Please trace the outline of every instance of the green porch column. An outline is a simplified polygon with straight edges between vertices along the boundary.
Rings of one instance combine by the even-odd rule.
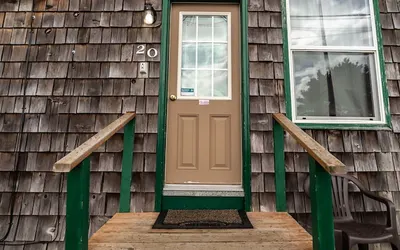
[[[273,129],[274,151],[274,156],[275,176],[276,198],[276,210],[279,212],[287,212],[286,195],[285,169],[284,146],[284,131],[282,127],[279,123],[274,120],[273,123]]]
[[[68,173],[67,182],[66,228],[65,235],[65,250],[88,250],[89,217],[89,199],[90,177],[90,158],[88,157]]]
[[[124,131],[123,151],[122,164],[121,182],[120,191],[120,197],[119,212],[130,212],[130,208],[131,194],[130,190],[132,177],[133,155],[134,139],[135,123],[136,117],[125,126]]]
[[[310,192],[311,200],[312,222],[313,250],[335,250],[334,228],[333,221],[332,192],[331,175],[323,169],[324,168],[309,155],[310,179]]]

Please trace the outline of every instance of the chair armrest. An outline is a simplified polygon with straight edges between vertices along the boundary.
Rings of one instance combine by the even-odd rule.
[[[388,228],[395,228],[396,230],[396,223],[397,225],[396,218],[396,209],[394,203],[388,199],[379,195],[375,194],[366,188],[364,186],[358,179],[350,175],[342,175],[338,174],[335,176],[340,176],[347,179],[355,184],[360,190],[363,194],[372,199],[380,202],[386,205],[388,215],[387,218],[387,224],[386,224]]]

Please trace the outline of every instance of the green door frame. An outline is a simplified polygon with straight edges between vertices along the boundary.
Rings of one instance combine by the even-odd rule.
[[[243,204],[239,206],[249,212],[251,208],[251,159],[250,136],[249,82],[249,67],[248,44],[248,11],[247,13],[248,0],[219,0],[215,1],[211,0],[162,0],[162,32],[161,39],[160,72],[158,110],[158,127],[157,148],[156,171],[155,196],[155,211],[161,211],[163,199],[163,189],[165,177],[165,159],[166,137],[168,80],[169,42],[170,14],[171,4],[180,2],[207,3],[240,3],[240,9],[241,43],[241,94],[242,100],[241,104],[242,116],[242,153],[243,179],[244,199],[239,199]],[[211,201],[215,199],[205,199]]]

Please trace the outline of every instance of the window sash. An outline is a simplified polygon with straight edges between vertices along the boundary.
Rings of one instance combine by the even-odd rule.
[[[375,17],[376,14],[374,8],[374,1],[377,1],[375,0],[366,0],[369,2],[370,22],[372,30],[372,32],[373,46],[366,46],[377,49],[378,48],[378,44],[376,32]],[[286,11],[288,38],[288,44],[289,48],[291,47],[295,47],[295,49],[297,45],[292,45],[291,40],[290,42],[291,36],[291,32],[292,28],[291,23],[290,0],[286,0]],[[317,47],[326,47],[326,45],[320,45]],[[337,46],[340,47],[350,47],[352,46]],[[313,46],[309,46],[311,47],[315,46],[314,44]],[[357,47],[358,46],[354,46],[352,47]]]
[[[373,46],[322,46],[292,45],[290,41],[291,33],[290,0],[286,0],[287,35],[287,41],[290,77],[290,84],[291,112],[292,120],[297,123],[307,123],[324,124],[328,123],[337,124],[352,124],[356,123],[371,124],[385,124],[386,122],[385,111],[383,97],[381,69],[378,47],[377,30],[375,16],[376,14],[374,8],[374,0],[369,0],[370,11],[371,15],[370,16],[372,27]],[[378,120],[372,120],[368,117],[345,117],[323,116],[297,116],[297,108],[296,106],[297,102],[294,89],[295,80],[294,76],[293,53],[298,51],[313,52],[311,51],[323,52],[327,52],[370,53],[374,55],[375,64],[376,80],[377,100],[371,100],[378,105],[377,109],[379,112]]]

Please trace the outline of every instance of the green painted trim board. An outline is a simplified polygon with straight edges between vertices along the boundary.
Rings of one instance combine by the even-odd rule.
[[[161,39],[160,72],[159,88],[158,109],[158,124],[157,131],[158,131],[156,152],[156,172],[155,195],[155,211],[161,211],[162,194],[164,182],[165,170],[165,158],[166,136],[166,128],[167,106],[168,80],[169,40],[169,36],[170,4],[169,0],[163,0],[162,7],[162,30]]]
[[[164,196],[162,203],[162,210],[175,209],[184,210],[207,209],[237,209],[241,210],[244,209],[244,197],[205,197],[183,196]]]

